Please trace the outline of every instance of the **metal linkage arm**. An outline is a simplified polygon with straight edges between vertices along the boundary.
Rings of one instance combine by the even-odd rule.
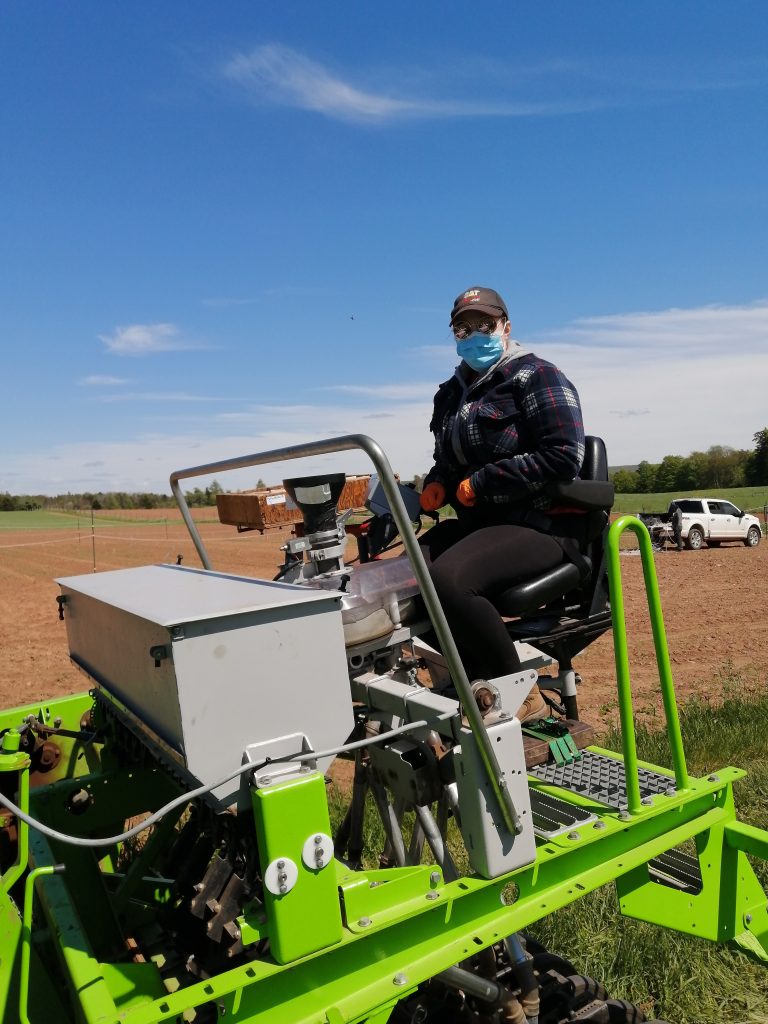
[[[204,567],[212,568],[204,545],[179,485],[181,480],[281,461],[357,449],[363,450],[370,458],[377,472],[415,574],[430,618],[461,701],[466,718],[476,738],[483,762],[500,805],[507,826],[514,835],[522,832],[522,825],[472,693],[469,682],[400,494],[390,463],[379,444],[367,435],[353,434],[225,460],[174,472],[170,478],[171,488]]]

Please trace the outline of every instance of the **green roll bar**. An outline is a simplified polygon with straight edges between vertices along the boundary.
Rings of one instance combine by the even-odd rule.
[[[33,901],[35,884],[40,877],[62,873],[65,869],[62,864],[40,866],[29,871],[25,880],[24,891],[20,960],[19,1004],[19,1018],[20,1024],[32,1024],[28,1015],[29,986],[32,936]]]
[[[14,772],[18,773],[18,804],[23,812],[29,813],[29,794],[30,784],[29,775],[30,757],[20,749],[21,734],[13,727],[4,734],[0,743],[0,773]],[[7,868],[0,878],[0,890],[9,894],[11,890],[27,869],[29,850],[29,827],[23,819],[17,819],[17,856],[15,862]]]
[[[677,790],[684,791],[690,788],[681,733],[652,546],[649,531],[641,520],[631,515],[623,515],[610,526],[607,541],[607,567],[613,629],[619,706],[629,813],[637,813],[642,809],[638,775],[638,764],[622,586],[619,541],[625,530],[630,529],[638,538],[648,606],[665,715]]]

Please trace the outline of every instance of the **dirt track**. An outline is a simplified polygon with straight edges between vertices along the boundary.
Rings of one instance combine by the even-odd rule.
[[[180,553],[186,566],[200,563],[182,522],[158,526],[139,525],[127,520],[124,526],[99,528],[92,534],[84,520],[79,531],[0,531],[0,706],[8,707],[87,689],[88,680],[69,662],[64,622],[58,621],[54,578],[92,572],[95,563],[97,571],[160,562],[174,562]],[[681,553],[671,550],[655,556],[678,700],[696,692],[717,700],[723,677],[737,671],[750,688],[764,688],[768,674],[768,539],[752,550],[739,545]],[[643,589],[640,557],[629,552],[622,559],[631,669],[637,711],[659,707],[657,675]],[[280,558],[279,547],[289,536],[288,530],[242,534],[217,523],[203,523],[200,528],[215,569],[272,579]],[[595,642],[575,663],[584,680],[581,690],[582,717],[592,722],[612,718],[615,710],[615,680],[611,634]]]

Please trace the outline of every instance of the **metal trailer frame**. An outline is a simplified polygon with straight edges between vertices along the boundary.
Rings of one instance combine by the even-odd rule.
[[[610,527],[607,546],[622,743],[621,754],[588,747],[589,756],[609,762],[627,797],[611,805],[530,774],[530,792],[565,802],[581,813],[581,823],[537,843],[535,862],[490,880],[471,875],[449,881],[435,864],[354,872],[336,860],[322,876],[329,881],[303,891],[301,917],[282,912],[276,900],[259,914],[244,913],[237,923],[249,942],[267,936],[285,955],[241,965],[173,992],[161,986],[157,964],[102,960],[96,951],[114,927],[114,914],[133,900],[145,915],[168,900],[168,880],[149,875],[153,855],[168,839],[177,818],[164,819],[125,874],[116,870],[120,849],[110,848],[99,858],[42,836],[17,818],[18,858],[0,879],[0,1020],[5,1024],[56,1019],[74,1024],[153,1024],[194,1019],[194,1010],[205,1006],[239,1024],[385,1024],[395,1005],[423,982],[613,881],[621,914],[712,941],[733,943],[768,963],[768,903],[746,855],[768,859],[768,833],[737,821],[731,785],[746,773],[730,766],[699,780],[687,775],[650,537],[644,525],[634,516],[622,516]],[[15,776],[20,807],[53,827],[91,837],[121,829],[126,818],[157,808],[183,788],[158,766],[126,772],[108,749],[67,737],[93,705],[93,696],[82,694],[0,713],[0,772]],[[672,772],[637,760],[618,542],[627,529],[638,537],[673,764]],[[253,800],[257,828],[277,847],[298,816],[319,830],[329,814],[324,790],[290,779]],[[171,481],[204,565],[208,558],[177,484],[187,476],[359,446],[372,457],[399,526],[405,516],[388,462],[374,441],[354,436],[174,473]],[[43,785],[29,786],[29,758],[18,750],[18,726],[30,716],[55,730],[63,755]],[[461,693],[468,684],[427,574],[419,572],[425,599]],[[688,840],[695,841],[694,884],[675,888],[664,883],[664,857]],[[303,954],[300,933],[308,921],[332,922],[322,948]],[[482,746],[484,765],[514,825],[514,817],[493,754]],[[87,814],[75,817],[67,808],[73,794],[84,789],[93,802]],[[422,567],[415,539],[406,528],[402,539],[418,573]],[[642,781],[652,777],[658,784],[652,793]],[[473,729],[487,736],[484,724],[470,721]]]

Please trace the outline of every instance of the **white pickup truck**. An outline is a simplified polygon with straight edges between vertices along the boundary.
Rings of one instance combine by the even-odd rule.
[[[647,525],[656,544],[663,546],[666,541],[673,539],[671,520],[676,506],[682,511],[682,538],[689,549],[698,550],[706,543],[709,547],[717,547],[723,542],[735,541],[753,547],[759,544],[762,534],[759,520],[754,516],[744,512],[728,501],[721,499],[697,498],[677,498],[672,501],[666,513],[646,513],[639,516]]]

